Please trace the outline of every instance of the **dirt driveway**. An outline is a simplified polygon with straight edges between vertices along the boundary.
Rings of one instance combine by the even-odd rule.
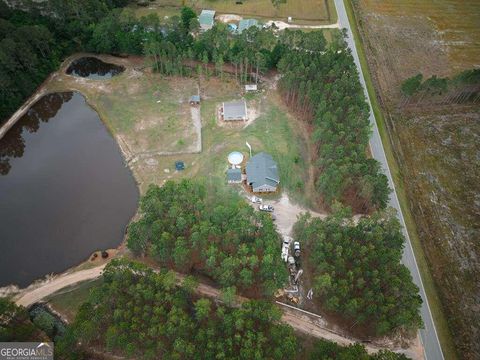
[[[292,203],[287,194],[283,193],[279,200],[264,200],[263,204],[271,205],[275,208],[273,213],[276,218],[276,224],[278,230],[284,238],[289,237],[292,235],[291,233],[294,225],[299,215],[304,214],[308,212],[314,217],[319,217],[323,219],[328,215],[326,214],[318,213],[307,209],[299,205]]]

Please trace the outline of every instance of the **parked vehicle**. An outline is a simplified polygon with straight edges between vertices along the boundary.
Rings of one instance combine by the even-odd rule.
[[[251,198],[251,202],[254,203],[260,204],[264,201],[262,199],[256,196],[252,196]]]
[[[273,212],[274,210],[273,206],[269,205],[263,205],[263,204],[259,206],[259,210],[269,212]]]
[[[299,257],[300,255],[300,243],[297,241],[298,242],[294,242],[294,253],[295,257]]]

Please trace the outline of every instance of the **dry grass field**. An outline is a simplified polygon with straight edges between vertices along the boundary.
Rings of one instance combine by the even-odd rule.
[[[463,70],[480,66],[480,1],[446,0],[437,1],[431,0],[352,0],[366,53],[369,68],[383,109],[390,138],[418,233],[418,237],[439,295],[441,305],[437,308],[433,299],[434,314],[443,311],[445,318],[435,318],[446,360],[457,357],[468,359],[480,359],[480,276],[480,247],[478,241],[480,237],[480,168],[479,164],[480,144],[480,109],[472,105],[441,107],[426,106],[406,109],[399,107],[401,81],[420,72],[426,77],[433,75],[442,76],[451,76]]]
[[[142,7],[134,6],[138,15],[145,15],[149,13],[155,12],[162,16],[170,16],[174,8],[178,8],[185,5],[193,8],[199,12],[203,9],[213,9],[220,13],[236,14],[246,17],[250,17],[270,19],[281,19],[286,20],[290,15],[294,20],[321,23],[332,23],[336,22],[336,14],[333,0],[288,0],[276,7],[272,4],[271,0],[243,0],[241,4],[236,4],[236,0],[155,0],[146,7]]]

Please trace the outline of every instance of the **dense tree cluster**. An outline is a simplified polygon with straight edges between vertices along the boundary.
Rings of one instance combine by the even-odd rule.
[[[357,343],[346,347],[343,347],[333,342],[322,340],[316,340],[312,349],[309,353],[308,358],[310,360],[336,360],[334,359],[343,360],[409,360],[405,355],[391,352],[386,350],[382,350],[372,355],[368,354],[368,353],[363,345]]]
[[[106,268],[103,275],[104,283],[92,291],[86,303],[82,305],[76,318],[61,344],[57,346],[58,352],[68,354],[79,342],[86,350],[97,347],[132,358],[160,359],[294,359],[297,348],[297,339],[289,326],[279,324],[280,314],[279,310],[269,303],[261,301],[248,301],[239,308],[232,308],[215,305],[211,300],[195,296],[191,288],[178,287],[175,282],[175,276],[171,273],[155,273],[149,268],[141,264],[114,260]]]
[[[480,101],[480,69],[473,69],[463,71],[452,78],[443,78],[433,75],[425,80],[422,74],[418,74],[407,79],[401,84],[401,91],[404,96],[403,105],[420,104],[428,102],[433,102],[442,104],[463,103],[476,103]]]
[[[0,297],[0,342],[13,342],[36,341],[44,341],[48,339],[45,334],[36,327],[31,321],[28,313],[26,309],[16,305],[8,299]]]
[[[279,248],[281,241],[269,215],[256,211],[238,195],[228,190],[209,190],[198,181],[183,180],[177,183],[170,181],[161,186],[151,186],[140,202],[141,219],[129,225],[128,246],[135,254],[149,254],[164,266],[183,272],[200,272],[212,278],[223,288],[233,287],[252,296],[271,295],[284,284],[288,276],[285,267],[280,258]],[[214,191],[226,191],[220,193]]]
[[[324,220],[303,216],[294,227],[295,237],[305,244],[307,266],[314,275],[314,289],[326,309],[336,313],[355,324],[362,325],[377,335],[382,335],[397,329],[417,329],[422,323],[419,311],[422,301],[408,269],[400,263],[404,240],[400,230],[400,226],[393,213],[376,213],[372,216],[363,218],[355,224],[348,209],[337,208],[333,215]]]
[[[286,32],[284,41],[290,50],[284,53],[277,67],[283,76],[280,82],[280,88],[287,103],[311,123],[313,130],[312,140],[316,145],[320,173],[316,183],[318,189],[328,203],[344,200],[346,193],[352,193],[361,200],[363,210],[374,208],[385,208],[389,192],[387,179],[380,170],[380,164],[375,160],[368,158],[366,153],[370,134],[369,111],[352,57],[343,39],[339,37],[328,47],[321,32],[305,33],[297,31],[295,32]]]
[[[19,106],[49,74],[57,68],[62,58],[72,52],[85,49],[85,45],[91,37],[92,26],[117,6],[123,6],[129,1],[123,0],[93,0],[75,1],[51,0],[39,2],[29,1],[19,1],[11,2],[16,8],[10,8],[4,1],[0,0],[0,123],[8,116],[16,110]]]

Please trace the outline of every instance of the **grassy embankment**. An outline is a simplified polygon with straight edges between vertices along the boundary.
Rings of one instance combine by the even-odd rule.
[[[350,23],[351,24],[355,42],[359,56],[368,91],[371,101],[373,110],[390,169],[395,185],[397,194],[407,228],[415,254],[416,259],[421,275],[431,311],[434,318],[435,324],[444,355],[446,359],[456,359],[457,357],[455,349],[447,321],[443,312],[442,306],[422,248],[413,217],[409,207],[401,171],[396,161],[391,143],[390,136],[387,129],[381,108],[378,102],[374,86],[369,71],[362,41],[357,28],[357,24],[354,12],[350,0],[344,0]]]
[[[199,12],[203,9],[211,9],[215,10],[219,13],[241,15],[239,16],[257,18],[261,20],[281,20],[286,21],[290,15],[293,19],[293,23],[306,25],[335,23],[337,19],[335,8],[333,0],[289,0],[281,4],[277,7],[273,6],[271,0],[245,0],[242,4],[238,4],[234,1],[228,0],[218,0],[214,1],[210,0],[188,0],[184,1],[178,0],[157,0],[152,2],[146,7],[132,6],[136,13],[140,16],[156,13],[161,17],[175,15],[175,11],[182,6],[190,6]]]
[[[49,296],[46,300],[51,307],[69,322],[73,321],[79,308],[87,299],[91,289],[98,285],[103,281],[100,279],[89,281],[85,281],[80,283],[63,289]]]

